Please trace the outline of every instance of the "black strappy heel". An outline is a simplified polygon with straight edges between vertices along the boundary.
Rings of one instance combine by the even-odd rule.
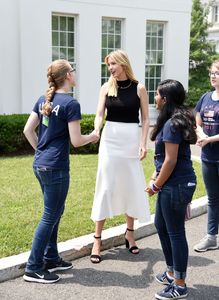
[[[101,261],[101,256],[96,254],[91,254],[90,259],[92,263],[100,263]],[[97,237],[94,235],[94,238],[97,239],[101,239],[101,236]]]
[[[133,254],[139,254],[139,250],[140,249],[136,246],[129,247],[130,245],[129,241],[126,239],[126,235],[127,231],[135,232],[133,231],[135,230],[127,228],[125,233],[125,237],[126,247],[129,251],[130,252]],[[138,251],[135,252],[135,250],[138,250]]]

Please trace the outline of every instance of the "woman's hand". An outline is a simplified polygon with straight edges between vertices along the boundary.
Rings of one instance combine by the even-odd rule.
[[[90,134],[90,136],[92,140],[91,142],[93,143],[97,143],[100,138],[100,134],[99,131],[95,130],[93,130]]]
[[[140,145],[139,152],[139,156],[140,160],[142,160],[146,157],[147,151],[147,149],[145,147],[141,146]]]

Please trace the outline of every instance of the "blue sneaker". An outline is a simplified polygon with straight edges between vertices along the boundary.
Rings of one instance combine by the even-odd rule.
[[[166,270],[165,272],[157,274],[155,277],[156,281],[160,283],[165,285],[169,285],[169,284],[173,283],[174,279],[175,278],[170,278],[167,273]]]
[[[168,286],[163,290],[155,294],[155,298],[158,299],[162,300],[169,299],[178,299],[185,298],[188,294],[188,290],[185,284],[185,287],[183,287],[173,284],[171,284]]]

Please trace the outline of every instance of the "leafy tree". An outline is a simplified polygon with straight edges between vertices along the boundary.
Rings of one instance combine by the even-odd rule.
[[[209,9],[209,5],[203,5],[200,0],[193,0],[191,20],[190,45],[189,71],[189,88],[187,104],[193,108],[197,102],[202,94],[207,91],[211,89],[210,82],[209,84],[208,70],[213,60],[217,58],[218,56],[214,50],[215,46],[213,42],[207,41],[207,37],[208,33],[207,30],[210,25],[207,20]]]

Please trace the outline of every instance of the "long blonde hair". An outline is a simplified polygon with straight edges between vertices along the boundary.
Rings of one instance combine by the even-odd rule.
[[[113,51],[106,56],[105,59],[105,63],[108,67],[108,62],[109,58],[111,58],[118,64],[122,66],[127,78],[134,82],[138,83],[138,82],[134,75],[128,56],[123,50],[119,49],[114,51]],[[108,81],[108,96],[112,96],[117,97],[118,91],[118,87],[116,79],[111,75]]]
[[[57,89],[63,86],[66,78],[66,75],[70,70],[69,62],[63,59],[59,59],[54,61],[48,66],[47,73],[48,84],[49,86],[46,92],[45,97],[45,102],[43,106],[42,107],[41,113],[46,116],[49,116],[52,110],[52,99],[54,94]]]

